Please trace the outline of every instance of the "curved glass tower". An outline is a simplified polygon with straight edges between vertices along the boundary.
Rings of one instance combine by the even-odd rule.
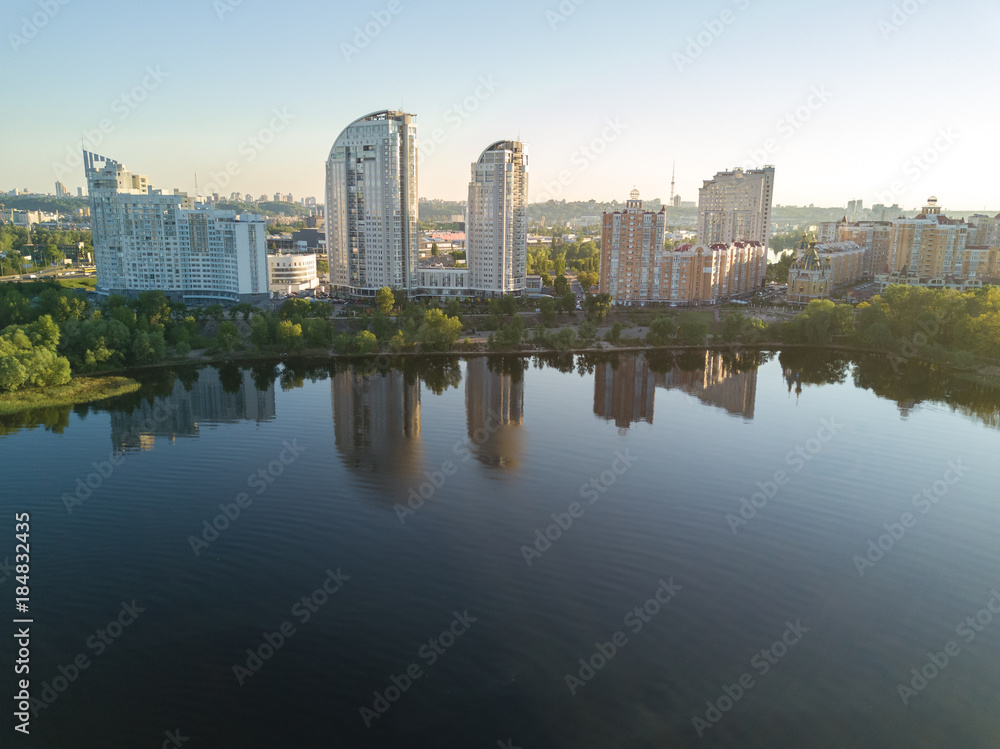
[[[523,295],[526,283],[527,257],[527,219],[528,161],[522,142],[506,140],[491,144],[473,165],[467,209],[467,256],[473,293],[489,297],[498,297],[506,294]]]
[[[327,162],[326,195],[326,233],[331,285],[336,293],[355,298],[372,298],[380,287],[409,290],[413,287],[418,253],[417,149],[415,116],[398,111],[382,111],[367,115],[350,124],[335,141]]]

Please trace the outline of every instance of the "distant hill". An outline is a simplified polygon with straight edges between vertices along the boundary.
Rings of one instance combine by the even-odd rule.
[[[77,198],[73,197],[59,198],[52,196],[41,196],[0,194],[0,204],[4,205],[5,209],[11,209],[23,211],[40,211],[54,213],[73,214],[76,210],[89,207],[89,200],[85,198]]]

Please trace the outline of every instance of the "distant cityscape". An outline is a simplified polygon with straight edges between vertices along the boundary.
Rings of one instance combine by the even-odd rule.
[[[407,292],[412,298],[440,300],[544,295],[543,276],[529,273],[529,246],[577,240],[573,233],[551,238],[531,231],[546,229],[544,215],[534,225],[529,215],[529,155],[520,140],[499,140],[488,145],[471,165],[468,198],[459,212],[437,217],[437,229],[421,225],[417,175],[418,149],[416,115],[388,109],[356,119],[335,139],[326,163],[326,198],[241,193],[198,195],[155,189],[147,176],[133,173],[115,159],[83,151],[86,190],[76,187],[76,200],[87,197],[87,206],[72,208],[72,214],[5,207],[0,194],[0,219],[20,227],[69,225],[92,230],[97,294],[133,296],[154,289],[189,304],[265,304],[277,295],[310,294],[364,302],[386,287]],[[624,202],[597,213],[569,218],[563,229],[592,235],[600,253],[596,290],[618,305],[697,306],[750,300],[767,289],[768,262],[773,259],[775,167],[721,171],[703,182],[696,204],[682,202],[671,173],[670,200],[644,203],[637,189]],[[892,283],[967,290],[997,281],[1000,217],[981,214],[950,218],[932,196],[919,214],[908,216],[898,204],[864,207],[863,200],[850,200],[840,218],[804,226],[787,274],[786,300],[797,305],[833,296],[836,291],[868,279],[882,288]],[[53,198],[73,199],[69,188],[59,180]],[[28,192],[13,190],[6,195],[22,199]],[[278,232],[280,225],[294,224],[292,232]],[[540,204],[552,213],[562,205]]]

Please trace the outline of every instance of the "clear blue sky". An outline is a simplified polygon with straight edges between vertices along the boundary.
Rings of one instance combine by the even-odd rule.
[[[617,3],[598,0],[471,2],[403,0],[346,3],[248,0],[179,0],[168,3],[69,0],[46,14],[38,0],[7,0],[0,11],[4,106],[0,188],[49,192],[83,136],[106,125],[95,151],[118,159],[160,187],[193,191],[196,171],[202,190],[233,161],[236,171],[225,191],[323,196],[324,164],[333,141],[349,122],[372,111],[401,107],[418,116],[418,135],[427,151],[437,130],[441,142],[420,161],[419,187],[422,198],[465,199],[471,162],[493,141],[519,137],[529,145],[532,199],[624,199],[634,185],[648,198],[669,196],[671,161],[677,160],[677,193],[694,201],[701,181],[730,166],[772,163],[776,166],[776,203],[843,205],[852,198],[916,207],[934,193],[947,208],[1000,210],[993,172],[1000,107],[994,80],[1000,65],[996,4],[906,0],[912,14],[893,17],[893,2],[792,3],[746,0]],[[294,116],[267,145],[251,146],[247,140],[272,123],[276,109]],[[62,180],[72,191],[83,182],[82,166],[68,166]],[[344,53],[367,23],[378,32]],[[143,102],[121,99],[138,86]],[[382,29],[371,14],[391,19]],[[45,25],[23,27],[33,16]],[[159,82],[147,70],[167,74]]]

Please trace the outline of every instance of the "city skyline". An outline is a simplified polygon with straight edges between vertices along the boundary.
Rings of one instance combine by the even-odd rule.
[[[74,55],[89,59],[102,74],[60,93],[61,116],[26,125],[7,120],[3,134],[20,146],[4,160],[4,183],[44,194],[59,180],[72,191],[84,183],[82,165],[71,164],[82,139],[89,150],[115,153],[124,163],[140,163],[159,180],[195,195],[194,173],[204,194],[210,182],[230,181],[219,192],[323,194],[323,162],[337,131],[360,113],[400,107],[417,115],[421,197],[459,200],[465,197],[468,167],[486,142],[520,138],[533,162],[530,199],[613,200],[637,186],[645,196],[669,198],[672,162],[677,161],[677,194],[694,202],[702,181],[721,170],[774,164],[783,175],[775,189],[774,204],[833,206],[854,198],[917,209],[930,194],[947,195],[951,210],[989,210],[988,178],[973,155],[988,148],[999,104],[981,95],[998,55],[987,34],[1000,11],[967,4],[977,23],[963,25],[963,49],[931,57],[926,51],[940,47],[940,30],[964,16],[962,5],[847,3],[792,16],[781,8],[740,0],[713,7],[632,6],[641,21],[634,33],[617,39],[604,32],[610,3],[505,4],[504,13],[517,20],[522,45],[535,55],[470,58],[458,66],[445,45],[480,32],[491,7],[437,6],[437,13],[423,12],[399,0],[362,6],[344,13],[318,5],[279,15],[231,0],[150,9],[143,25],[144,47],[128,59],[91,43],[97,35],[137,33],[134,16],[120,0],[106,0],[86,8],[61,3],[43,25],[34,25],[39,6],[19,0],[0,15],[7,30],[8,94],[18,101],[65,73],[57,61]],[[315,59],[316,73],[270,64],[259,51],[300,32],[307,13],[310,26],[329,26],[328,47]],[[360,76],[371,85],[341,88],[336,98],[322,96],[325,80]],[[961,104],[946,110],[917,106],[918,99],[945,90]],[[214,85],[212,78],[250,75],[254,87]],[[178,56],[176,39],[184,38],[205,54]],[[587,40],[600,45],[601,54],[580,54]],[[791,37],[804,40],[801,53],[794,45],[778,46]],[[422,71],[417,79],[399,74],[401,69]],[[781,68],[778,85],[768,69]],[[837,40],[851,38],[850,50]]]

